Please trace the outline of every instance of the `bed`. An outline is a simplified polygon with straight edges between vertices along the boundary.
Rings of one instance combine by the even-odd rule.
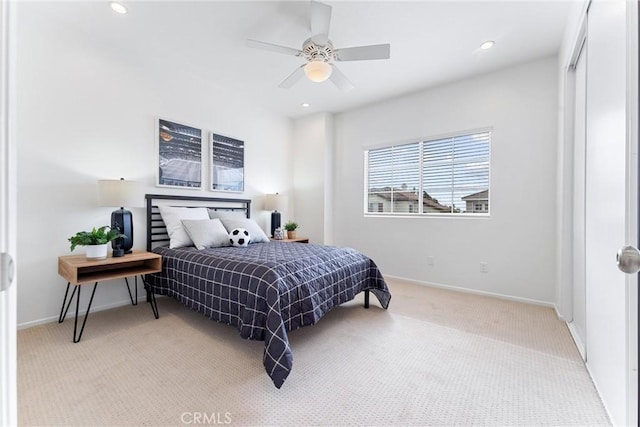
[[[159,207],[167,205],[201,209],[205,206],[210,214],[221,212],[241,212],[244,218],[250,218],[251,200],[159,195],[146,195],[147,211],[147,249],[163,255],[162,272],[145,276],[145,285],[154,314],[158,318],[155,294],[174,298],[190,308],[214,320],[236,327],[243,338],[264,341],[263,366],[277,389],[282,386],[292,369],[293,359],[287,333],[301,327],[315,324],[333,308],[352,299],[361,292],[365,292],[365,308],[369,303],[369,291],[375,295],[383,308],[388,307],[391,296],[383,277],[373,261],[354,249],[311,244],[270,241],[250,244],[246,247],[208,247],[201,249],[191,246],[170,249],[168,231]]]

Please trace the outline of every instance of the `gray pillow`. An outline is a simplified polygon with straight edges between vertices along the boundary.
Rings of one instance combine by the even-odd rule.
[[[222,219],[246,219],[246,215],[244,211],[237,211],[215,210],[210,208],[208,210],[208,214],[211,219],[217,218]]]
[[[253,219],[241,218],[243,219],[227,218],[221,218],[222,223],[229,233],[236,228],[242,228],[246,229],[249,233],[251,238],[250,243],[270,242],[269,238],[257,223]]]
[[[163,220],[166,226],[167,233],[170,239],[170,248],[178,248],[192,245],[193,243],[183,226],[181,221],[185,219],[192,220],[208,219],[208,216],[206,208],[173,207],[164,205],[158,205]]]
[[[218,247],[229,246],[229,240],[227,231],[219,219],[205,219],[203,220],[182,220],[182,223],[187,233],[193,242],[196,248],[200,250],[210,247]]]

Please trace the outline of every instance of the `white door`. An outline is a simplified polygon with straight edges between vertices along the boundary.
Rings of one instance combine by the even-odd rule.
[[[13,83],[14,45],[14,16],[8,0],[2,0],[0,11],[0,425],[5,426],[17,425],[16,354],[16,285],[11,286],[13,266],[9,256],[15,255],[15,208],[16,204],[15,163],[15,147],[13,135],[13,118],[14,104]]]
[[[637,375],[632,359],[637,359],[637,347],[633,348],[630,332],[637,321],[637,306],[631,297],[637,284],[637,277],[623,274],[616,267],[615,254],[626,242],[637,246],[637,136],[632,129],[637,127],[637,87],[637,71],[627,62],[628,56],[637,58],[637,5],[622,0],[593,0],[589,8],[587,18],[586,184],[585,247],[586,321],[587,365],[614,425],[636,424],[637,390],[632,389],[632,377]]]

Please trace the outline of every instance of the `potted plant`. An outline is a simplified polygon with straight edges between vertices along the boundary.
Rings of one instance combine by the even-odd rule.
[[[287,235],[288,239],[295,239],[296,237],[296,230],[298,226],[297,222],[292,221],[288,221],[284,226],[285,230],[287,231]]]
[[[90,260],[98,260],[106,258],[108,245],[111,241],[124,236],[117,229],[113,229],[108,226],[103,226],[97,229],[94,227],[90,232],[82,231],[77,233],[68,239],[71,244],[70,249],[72,251],[78,246],[86,246],[86,257]]]

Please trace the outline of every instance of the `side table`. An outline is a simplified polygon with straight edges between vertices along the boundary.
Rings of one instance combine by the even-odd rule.
[[[300,243],[309,243],[309,238],[305,238],[301,237],[302,238],[287,239],[289,238],[281,239],[277,239],[271,238],[272,241],[275,240],[283,242]]]
[[[62,323],[65,319],[68,310],[75,295],[76,297],[76,309],[74,323],[74,331],[73,342],[76,343],[80,341],[87,320],[98,283],[104,281],[124,278],[128,289],[132,305],[137,305],[137,276],[162,271],[162,255],[144,251],[133,251],[133,253],[120,257],[115,258],[110,256],[102,260],[87,260],[85,255],[59,256],[58,261],[58,274],[67,280],[67,286],[58,322]],[[80,296],[82,284],[94,283],[92,294],[88,304],[87,310],[79,334],[77,330]],[[135,276],[135,302],[132,296],[127,277]],[[67,303],[68,292],[71,285],[75,286]]]

